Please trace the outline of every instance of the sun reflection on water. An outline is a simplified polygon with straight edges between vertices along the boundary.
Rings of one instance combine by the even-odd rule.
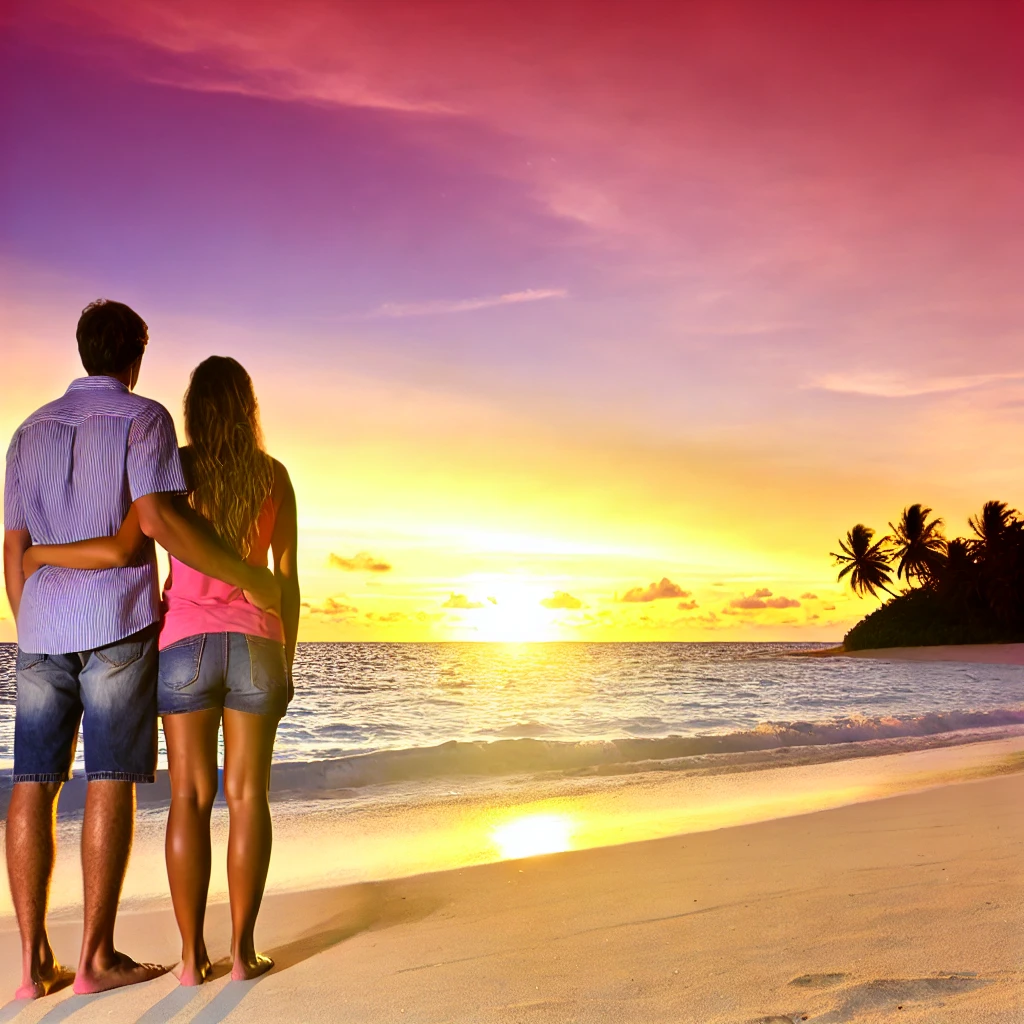
[[[528,815],[508,821],[494,827],[490,835],[502,859],[513,859],[570,850],[572,846],[572,821],[568,815],[549,813]]]

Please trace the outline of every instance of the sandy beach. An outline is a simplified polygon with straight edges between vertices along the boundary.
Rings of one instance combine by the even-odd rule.
[[[800,652],[797,656],[816,658],[844,657],[887,661],[946,662],[1009,665],[1024,665],[1024,643],[1005,644],[941,645],[921,647],[896,647],[849,651],[841,646]]]
[[[864,802],[752,824],[393,879],[271,895],[261,916],[258,938],[279,962],[276,971],[252,984],[231,983],[223,974],[201,990],[180,989],[172,977],[91,1000],[62,993],[33,1005],[10,1003],[0,1011],[0,1021],[48,1021],[289,1021],[554,1022],[583,1021],[760,1022],[821,1021],[1017,1022],[1024,1011],[1024,827],[1020,737],[996,742],[870,759],[876,764],[929,758],[930,774],[914,768],[899,785],[930,788],[885,798],[885,786],[859,796]],[[137,956],[169,963],[176,957],[176,935],[170,911],[162,904],[122,913],[118,939]],[[17,937],[9,917],[0,924],[0,991],[15,986]],[[211,908],[208,934],[214,956],[225,954],[228,938],[226,907],[220,902]],[[65,958],[77,947],[78,930],[71,913],[54,917],[54,945]],[[844,762],[827,770],[851,772],[864,762]]]
[[[926,662],[959,662],[985,664],[1024,665],[1024,643],[1010,644],[941,645],[926,647],[904,647],[842,652],[844,656],[856,658]]]

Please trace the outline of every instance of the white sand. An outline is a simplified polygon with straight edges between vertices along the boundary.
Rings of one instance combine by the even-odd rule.
[[[787,818],[650,841],[503,862],[395,880],[271,896],[260,919],[259,940],[278,959],[279,969],[254,984],[233,984],[222,976],[199,991],[179,990],[172,977],[93,1000],[57,995],[33,1005],[0,1011],[0,1020],[54,1021],[275,1021],[561,1022],[630,1021],[717,1024],[800,1021],[839,1022],[1020,1022],[1024,1015],[1024,775],[1013,773]],[[119,941],[138,956],[171,962],[177,949],[174,924],[166,908],[122,914]],[[999,744],[972,744],[974,769],[960,747],[945,753],[946,778],[1020,769],[1021,757],[1004,743],[1000,759],[981,764],[979,751]],[[0,924],[0,991],[13,989],[18,941],[10,919]],[[224,955],[228,939],[225,907],[212,907],[208,934],[214,955]],[[66,956],[77,947],[78,928],[66,919],[53,927],[54,946]],[[921,783],[943,778],[940,763]]]

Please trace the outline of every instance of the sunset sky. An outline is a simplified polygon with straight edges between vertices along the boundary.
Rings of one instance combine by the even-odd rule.
[[[80,308],[100,295],[130,303],[149,322],[151,341],[138,390],[179,412],[189,369],[211,352],[238,357],[256,380],[269,449],[289,467],[298,492],[304,612],[300,639],[836,640],[873,605],[841,590],[828,551],[857,520],[881,529],[911,501],[931,504],[956,534],[986,498],[1024,506],[1024,61],[1024,7],[1015,3],[555,2],[122,0],[15,3],[0,10],[0,431],[4,446],[20,420],[80,374],[73,334]],[[15,638],[7,604],[0,606],[0,639]]]

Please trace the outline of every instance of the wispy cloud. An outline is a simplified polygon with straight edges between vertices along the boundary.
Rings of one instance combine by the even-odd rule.
[[[867,373],[825,374],[811,383],[808,387],[836,392],[886,398],[903,398],[931,394],[966,390],[1003,381],[1024,380],[1023,373],[984,374],[925,378],[916,380],[889,374]]]
[[[493,307],[534,302],[567,297],[568,293],[565,289],[529,289],[521,291],[506,293],[499,295],[456,300],[437,300],[418,303],[386,303],[366,315],[364,319],[396,318],[468,312]]]

